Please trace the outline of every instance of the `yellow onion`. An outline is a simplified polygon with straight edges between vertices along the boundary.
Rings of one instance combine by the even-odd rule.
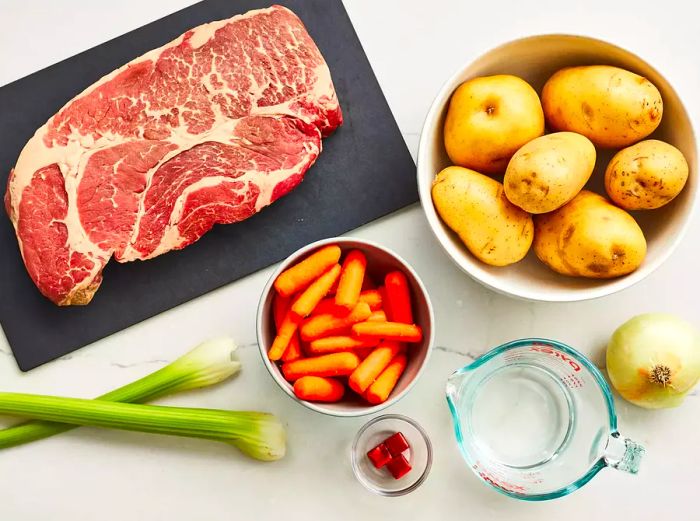
[[[692,325],[671,314],[659,313],[650,313],[637,316],[626,322],[615,331],[608,345],[606,359],[607,370],[612,384],[622,397],[638,406],[651,409],[680,406],[686,394],[693,388],[700,378],[700,335]]]

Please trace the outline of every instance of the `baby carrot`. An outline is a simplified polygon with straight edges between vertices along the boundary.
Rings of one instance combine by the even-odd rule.
[[[332,295],[334,296],[337,291],[339,279],[336,279],[336,280],[329,290],[328,295]]]
[[[302,352],[299,335],[299,331],[295,331],[286,348],[281,358],[282,362],[287,362],[296,360],[302,357]]]
[[[287,297],[298,291],[303,289],[320,276],[340,260],[341,252],[340,248],[336,245],[329,245],[320,249],[302,261],[286,270],[278,276],[274,283],[274,286],[278,293]]]
[[[358,366],[350,375],[348,382],[351,389],[360,394],[364,393],[365,391],[384,370],[398,353],[403,350],[403,346],[397,342],[385,341],[373,350]]]
[[[348,314],[349,310],[336,304],[335,298],[330,297],[322,299],[312,312],[313,315],[330,313],[339,316],[344,316]],[[360,294],[358,301],[367,303],[373,312],[382,308],[382,298],[380,292],[374,288],[369,290],[363,290]]]
[[[387,321],[387,317],[384,311],[380,309],[381,310],[375,311],[366,319],[369,323],[370,322],[376,321],[383,322]]]
[[[276,361],[281,358],[295,333],[301,320],[299,317],[289,310],[286,315],[268,352],[269,360]]]
[[[352,309],[357,303],[361,290],[366,268],[366,259],[363,253],[358,250],[351,250],[344,261],[337,291],[335,297],[336,304],[347,309]]]
[[[422,329],[418,326],[414,324],[407,324],[395,322],[370,322],[366,321],[357,323],[352,326],[352,334],[357,337],[362,338],[380,338],[402,342],[420,342],[422,339]]]
[[[278,333],[287,312],[288,312],[291,300],[289,297],[284,297],[275,293],[273,301],[273,318],[275,325],[276,331]]]
[[[381,308],[383,300],[381,294],[379,290],[374,289],[372,290],[366,290],[361,292],[359,298],[359,302],[365,302],[369,305],[371,310],[375,311]]]
[[[412,309],[410,290],[406,277],[401,271],[394,271],[389,273],[385,277],[385,284],[389,313],[389,320],[409,324],[414,324]]]
[[[349,351],[354,351],[358,349],[373,347],[379,344],[379,339],[359,339],[348,336],[328,336],[330,337],[321,338],[311,341],[308,346],[307,352],[312,355],[319,355],[336,352]]]
[[[381,285],[377,290],[382,303],[381,307],[384,309],[387,316],[391,316],[390,304],[387,297],[386,287]]]
[[[350,312],[346,308],[340,307],[335,304],[335,299],[332,297],[328,297],[321,300],[314,309],[311,314],[312,316],[326,314],[332,314],[341,317],[345,316]]]
[[[321,300],[325,297],[333,283],[340,275],[341,268],[339,264],[335,264],[332,268],[323,274],[308,286],[294,301],[291,306],[291,311],[301,317],[305,317],[311,313]]]
[[[341,376],[346,376],[353,372],[360,362],[359,358],[356,354],[349,352],[342,352],[340,353],[334,353],[316,357],[301,359],[283,364],[282,369],[285,378],[289,381],[294,381],[304,376],[320,376],[324,377]]]
[[[345,390],[345,386],[340,382],[334,379],[314,376],[304,376],[295,381],[293,388],[295,395],[300,399],[309,401],[326,402],[334,402],[338,401],[343,397]]]
[[[388,398],[406,367],[407,361],[405,354],[398,354],[370,386],[365,393],[365,399],[370,403],[374,405],[385,402]]]
[[[311,317],[301,324],[300,328],[301,338],[306,341],[313,340],[322,337],[344,332],[348,333],[352,324],[363,321],[368,319],[372,313],[367,303],[359,302],[350,313],[343,317],[339,317],[332,314],[326,314],[316,315]]]
[[[278,294],[275,294],[273,302],[273,317],[275,324],[276,331],[278,334],[283,323],[291,301],[290,297],[284,297]],[[290,340],[281,358],[282,361],[291,361],[300,358],[302,353],[301,352],[299,336],[297,331],[295,331]]]

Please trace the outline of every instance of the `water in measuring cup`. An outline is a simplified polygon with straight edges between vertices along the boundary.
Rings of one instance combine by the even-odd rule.
[[[486,456],[507,466],[517,468],[531,468],[546,463],[565,447],[573,428],[573,401],[569,389],[562,385],[558,377],[547,369],[530,365],[513,364],[503,367],[492,374],[478,388],[470,406],[469,425],[476,443]]]

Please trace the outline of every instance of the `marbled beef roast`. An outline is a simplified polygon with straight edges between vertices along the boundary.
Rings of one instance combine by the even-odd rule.
[[[171,43],[143,55],[96,82],[71,101],[37,131],[24,148],[9,179],[5,201],[28,273],[40,291],[58,305],[88,304],[100,284],[102,270],[112,256],[119,262],[148,259],[195,242],[216,223],[232,223],[248,218],[298,185],[321,151],[321,138],[335,131],[343,119],[327,65],[300,20],[286,8],[276,6],[193,28]]]

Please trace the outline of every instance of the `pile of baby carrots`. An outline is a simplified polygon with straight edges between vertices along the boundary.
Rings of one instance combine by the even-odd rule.
[[[282,375],[293,384],[296,396],[304,400],[322,402],[336,402],[342,399],[348,387],[371,404],[378,404],[387,400],[407,365],[407,344],[422,341],[422,329],[414,323],[411,293],[406,277],[400,270],[386,273],[383,286],[377,287],[367,274],[367,260],[360,250],[350,250],[341,261],[342,251],[338,245],[329,245],[319,249],[305,259],[281,273],[274,283],[273,316],[277,334],[267,354],[270,360],[281,363]]]

